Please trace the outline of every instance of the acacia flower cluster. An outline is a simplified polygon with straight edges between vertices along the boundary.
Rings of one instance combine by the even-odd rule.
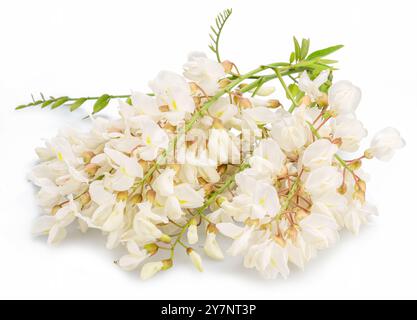
[[[334,61],[324,58],[342,46],[335,46],[309,53],[310,40],[294,41],[294,49],[288,62],[278,62],[262,65],[246,73],[241,73],[235,63],[220,59],[219,44],[220,32],[231,13],[228,9],[217,18],[210,47],[218,60],[212,60],[200,52],[190,53],[182,75],[163,70],[149,83],[150,93],[134,92],[128,95],[76,98],[63,97],[38,100],[19,108],[37,105],[57,107],[73,102],[69,107],[74,110],[90,99],[95,101],[89,133],[67,128],[36,151],[40,160],[28,177],[39,189],[37,198],[45,214],[37,219],[34,228],[36,234],[47,235],[49,244],[56,244],[65,238],[71,225],[77,225],[82,232],[99,229],[107,239],[106,245],[110,250],[122,245],[127,252],[116,261],[121,268],[129,271],[139,269],[143,280],[173,266],[176,251],[183,249],[199,272],[203,270],[202,254],[216,260],[224,260],[225,253],[243,257],[243,266],[257,269],[265,278],[288,277],[291,263],[300,269],[321,250],[330,247],[338,240],[340,231],[345,228],[355,234],[378,210],[366,200],[366,176],[361,167],[362,162],[374,158],[386,161],[405,144],[396,128],[386,128],[377,133],[367,148],[361,149],[361,142],[367,135],[367,131],[355,114],[361,98],[361,90],[348,81],[333,82]],[[119,99],[119,117],[112,121],[95,115],[115,98]],[[275,93],[274,79],[288,99],[283,103],[269,96]],[[232,239],[230,247],[224,250],[218,241],[220,235]]]

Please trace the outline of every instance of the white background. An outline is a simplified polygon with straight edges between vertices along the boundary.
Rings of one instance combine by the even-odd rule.
[[[183,299],[213,298],[226,299],[348,298],[417,298],[417,240],[416,182],[417,50],[415,32],[417,25],[415,1],[247,1],[103,1],[43,1],[1,0],[0,5],[0,169],[0,298],[74,298]],[[50,111],[37,109],[16,112],[12,107],[29,101],[31,93],[74,96],[129,93],[131,89],[146,91],[148,82],[161,68],[180,72],[188,51],[207,49],[209,27],[218,11],[233,6],[234,14],[225,30],[222,46],[223,57],[235,61],[243,71],[261,64],[287,59],[292,47],[292,35],[311,38],[313,50],[340,43],[347,46],[336,55],[340,62],[336,80],[349,79],[363,89],[363,100],[358,114],[371,134],[388,125],[399,128],[408,145],[389,164],[372,161],[366,167],[373,177],[368,188],[373,200],[379,206],[380,216],[356,237],[344,233],[341,240],[335,247],[321,253],[304,271],[294,271],[288,280],[265,281],[254,271],[243,270],[239,260],[231,259],[226,264],[205,260],[205,271],[202,275],[194,270],[187,257],[179,256],[175,267],[146,282],[140,280],[137,272],[126,273],[118,269],[112,262],[120,253],[105,250],[104,239],[99,234],[83,235],[74,233],[58,247],[47,247],[44,238],[33,238],[30,234],[31,224],[39,212],[34,200],[34,190],[24,178],[35,160],[34,147],[42,144],[41,139],[51,137],[64,125],[77,126],[89,124],[80,120],[86,113],[86,109],[71,114],[65,110]]]

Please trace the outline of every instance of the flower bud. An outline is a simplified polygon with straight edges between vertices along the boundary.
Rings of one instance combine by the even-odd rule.
[[[225,257],[224,256],[216,240],[216,236],[215,232],[211,232],[210,230],[210,226],[213,226],[216,230],[216,227],[212,224],[210,224],[207,233],[204,248],[206,255],[213,259],[217,260],[221,260]]]
[[[306,95],[301,99],[300,104],[302,105],[309,106],[312,102],[310,97]]]
[[[142,167],[143,171],[147,171],[149,168],[149,162],[142,159],[138,161],[139,165]]]
[[[358,180],[357,181],[355,185],[355,191],[361,191],[365,193],[366,191],[366,182],[360,179]]]
[[[217,171],[219,175],[223,175],[227,170],[227,164],[221,164],[223,165],[219,165],[217,168]]]
[[[163,265],[162,270],[166,270],[172,267],[173,265],[173,260],[171,259],[164,259],[166,260],[162,260]]]
[[[151,262],[147,263],[142,267],[141,271],[140,276],[142,280],[146,280],[152,277],[157,273],[162,270],[163,270],[164,265],[163,261],[160,261],[156,262]]]
[[[224,69],[225,73],[230,73],[234,65],[231,61],[227,60],[225,60],[221,63]]]
[[[341,147],[341,146],[343,142],[342,138],[340,137],[334,139],[330,142],[333,144],[337,146],[337,147]]]
[[[153,243],[149,243],[144,246],[144,248],[148,253],[151,256],[156,254],[157,253],[159,248],[157,244]]]
[[[116,200],[120,202],[121,201],[127,201],[128,197],[128,191],[120,191],[122,192],[117,192]]]
[[[186,251],[195,267],[196,267],[198,271],[203,272],[202,260],[200,256],[200,255],[191,248],[187,248]]]
[[[215,201],[218,207],[221,207],[222,203],[226,201],[227,199],[227,198],[223,196],[218,196],[220,197],[217,197]]]
[[[344,195],[347,191],[347,187],[346,183],[343,183],[337,190],[338,193],[342,195]]]
[[[279,100],[275,99],[271,99],[267,101],[267,107],[270,108],[277,108],[281,106],[282,106]]]
[[[353,194],[353,199],[359,200],[362,204],[365,203],[365,193],[363,191],[359,190],[360,191],[355,191]]]
[[[82,153],[82,157],[85,164],[89,164],[91,160],[95,155],[93,152],[89,151],[86,151]]]
[[[155,201],[156,196],[156,192],[153,190],[151,189],[146,192],[146,197],[147,201],[148,201],[153,204]]]
[[[195,218],[193,218],[190,220],[190,224],[187,231],[187,239],[189,244],[192,245],[198,242],[198,233],[197,222]]]
[[[366,151],[365,149],[364,156],[366,159],[372,159],[374,157],[372,152],[371,149],[367,149]]]
[[[161,240],[159,241],[166,243],[170,243],[171,241],[171,237],[168,235],[164,234],[157,240]]]
[[[328,95],[324,93],[322,93],[322,94],[316,101],[319,107],[322,108],[327,107],[329,105],[328,100]]]
[[[362,164],[363,163],[359,160],[355,160],[357,161],[354,161],[349,164],[349,168],[355,171],[356,170],[360,169]]]
[[[221,79],[218,83],[219,87],[223,89],[224,88],[231,83],[231,80],[227,78],[223,78],[225,79]]]
[[[92,163],[87,164],[84,168],[84,170],[90,177],[94,177],[96,173],[100,166],[96,164]]]
[[[140,194],[135,194],[131,199],[132,204],[136,204],[141,203],[143,199],[142,200],[142,195]]]

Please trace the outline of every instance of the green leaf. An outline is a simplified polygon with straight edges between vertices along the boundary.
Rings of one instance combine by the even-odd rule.
[[[20,105],[16,107],[15,110],[19,110],[29,107],[29,105]]]
[[[300,52],[301,50],[300,45],[298,41],[295,36],[293,37],[294,47],[295,57],[296,61],[302,60],[300,58]]]
[[[41,108],[44,108],[49,105],[53,103],[55,100],[51,99],[52,100],[46,100],[46,101],[42,103]]]
[[[310,54],[307,58],[307,60],[312,60],[314,59],[323,57],[328,55],[344,47],[342,46],[344,45],[335,45],[337,46],[332,46],[324,49],[318,50]]]
[[[111,99],[111,97],[107,94],[103,94],[102,96],[98,98],[93,107],[93,112],[94,114],[99,112],[105,108],[109,103]]]
[[[87,98],[80,98],[76,100],[74,100],[76,101],[69,106],[71,112],[77,109],[86,101],[87,101]]]
[[[289,58],[290,64],[294,62],[295,58],[295,54],[293,51],[290,56],[290,60]]]
[[[219,48],[220,36],[225,24],[232,13],[232,9],[227,9],[222,13],[218,14],[215,21],[216,22],[216,26],[211,26],[210,28],[212,32],[210,35],[211,42],[209,45],[210,50],[212,50],[215,54],[218,62],[220,63],[222,62],[220,57]]]
[[[289,85],[288,88],[292,95],[292,96],[296,96],[298,94],[299,90],[298,86],[295,84],[293,83]]]
[[[51,109],[53,109],[57,108],[67,102],[69,98],[67,97],[60,97],[62,98],[58,98],[53,104],[52,102]]]
[[[308,53],[310,45],[310,40],[308,39],[302,39],[302,43],[300,53],[300,58],[301,60],[305,59]]]

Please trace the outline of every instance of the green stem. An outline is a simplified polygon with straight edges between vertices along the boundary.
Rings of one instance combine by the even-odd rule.
[[[291,113],[295,108],[297,104],[292,94],[288,88],[278,68],[275,68],[273,69],[277,77],[285,91],[287,95],[290,99],[292,102],[292,104],[288,111]]]
[[[207,208],[216,200],[216,198],[235,183],[235,176],[240,172],[249,167],[249,163],[243,162],[239,167],[237,171],[224,182],[222,186],[217,189],[216,191],[212,192],[208,198],[203,205],[203,206],[197,209],[197,214],[202,215]]]
[[[280,220],[283,213],[287,210],[292,199],[295,195],[297,191],[300,180],[300,177],[297,177],[296,181],[293,184],[290,189],[288,194],[285,199],[284,203],[282,205],[279,213],[276,217],[277,220]]]

